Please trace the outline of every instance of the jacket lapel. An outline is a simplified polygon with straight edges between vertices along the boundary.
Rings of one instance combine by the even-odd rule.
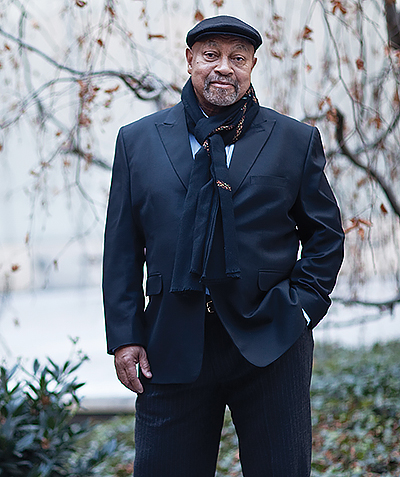
[[[163,123],[156,124],[160,137],[172,166],[185,188],[187,189],[190,177],[193,161],[184,111],[182,103],[179,103],[171,109]],[[265,117],[265,112],[261,110],[248,131],[235,145],[234,151],[229,170],[230,180],[233,194],[238,189],[258,156],[262,148],[269,138],[276,121]]]
[[[163,123],[156,124],[160,137],[172,166],[186,189],[187,190],[193,162],[193,158],[191,149],[189,139],[184,110],[182,103],[179,103],[171,109]]]
[[[229,168],[230,184],[232,188],[232,193],[235,193],[242,183],[253,164],[256,160],[262,148],[267,141],[271,133],[276,121],[266,118],[264,110],[260,110],[251,127],[246,133],[235,145],[231,163]]]

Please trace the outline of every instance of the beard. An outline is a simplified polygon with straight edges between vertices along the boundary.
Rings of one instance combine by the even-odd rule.
[[[206,100],[211,104],[218,106],[229,106],[235,103],[239,99],[239,85],[237,80],[231,79],[227,79],[226,77],[215,75],[209,75],[205,81],[203,93]],[[220,88],[216,87],[211,83],[217,81],[226,84],[232,85],[234,89],[233,91]]]

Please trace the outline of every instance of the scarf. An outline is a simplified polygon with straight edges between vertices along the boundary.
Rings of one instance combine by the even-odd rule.
[[[181,97],[185,112],[188,129],[202,146],[194,158],[179,231],[170,291],[174,293],[181,293],[189,291],[204,291],[204,286],[239,278],[240,272],[232,198],[232,191],[229,179],[229,170],[226,164],[225,146],[236,142],[249,128],[260,108],[252,85],[239,101],[225,108],[223,112],[207,118],[200,109],[190,78],[183,88]]]

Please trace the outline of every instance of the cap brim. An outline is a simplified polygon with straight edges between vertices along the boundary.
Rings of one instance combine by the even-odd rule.
[[[243,39],[247,41],[253,46],[255,50],[260,46],[251,38],[245,35],[237,33],[233,33],[224,31],[213,31],[211,32],[206,32],[196,35],[195,40],[189,44],[187,45],[191,48],[194,44],[196,42],[203,40],[208,37],[217,36],[221,35],[226,36],[238,37]]]

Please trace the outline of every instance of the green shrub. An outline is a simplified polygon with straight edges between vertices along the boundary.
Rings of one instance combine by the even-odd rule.
[[[92,468],[115,449],[115,440],[111,440],[105,446],[92,449],[91,453],[76,459],[75,454],[77,444],[90,429],[87,423],[79,424],[71,422],[74,414],[79,405],[78,390],[83,384],[77,382],[74,373],[86,358],[81,358],[77,364],[67,361],[61,368],[48,358],[48,365],[41,366],[36,359],[33,364],[33,372],[29,373],[18,364],[8,371],[5,366],[0,366],[0,476],[5,477],[29,477],[88,476],[92,475]]]
[[[376,476],[400,476],[400,341],[384,344],[378,344],[371,348],[352,350],[326,345],[316,347],[314,372],[312,385],[313,419],[314,435],[313,476],[371,477]]]

